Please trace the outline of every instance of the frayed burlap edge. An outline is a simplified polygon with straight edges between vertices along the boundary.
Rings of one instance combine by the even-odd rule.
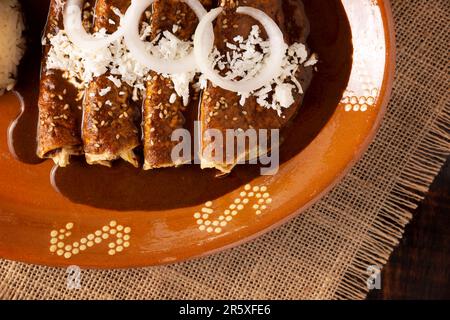
[[[367,233],[361,242],[360,248],[356,253],[352,262],[348,267],[334,295],[335,299],[365,299],[369,291],[367,283],[368,276],[367,267],[373,265],[382,266],[386,264],[392,252],[398,245],[400,240],[403,236],[405,226],[410,222],[413,217],[412,213],[423,199],[431,184],[445,162],[450,151],[450,105],[446,104],[431,126],[429,131],[420,142],[416,150],[411,156],[393,189]]]

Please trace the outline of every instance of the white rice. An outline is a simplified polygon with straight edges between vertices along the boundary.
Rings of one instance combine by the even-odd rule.
[[[17,68],[24,51],[24,40],[22,36],[24,26],[20,8],[20,6],[16,0],[0,0],[0,95],[2,95],[5,90],[12,90],[14,86],[17,72]]]

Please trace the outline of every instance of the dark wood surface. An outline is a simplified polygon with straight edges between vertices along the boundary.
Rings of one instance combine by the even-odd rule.
[[[368,299],[376,300],[383,299],[450,299],[450,166],[450,159],[449,159],[432,185],[426,197],[414,214],[414,219],[407,227],[400,245],[394,252],[382,272],[382,289],[374,290],[369,294]]]

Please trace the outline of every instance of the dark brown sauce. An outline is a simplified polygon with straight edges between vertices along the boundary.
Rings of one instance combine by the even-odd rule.
[[[23,162],[31,164],[36,164],[43,161],[36,156],[37,142],[36,136],[37,132],[38,109],[37,105],[39,90],[40,68],[42,52],[41,39],[42,31],[45,25],[48,13],[48,5],[49,1],[43,1],[23,0],[21,3],[27,27],[25,31],[26,44],[27,48],[18,70],[18,81],[15,89],[17,94],[21,100],[21,110],[19,115],[10,126],[8,132],[8,140],[11,153],[18,159]]]
[[[54,168],[51,173],[52,183],[56,190],[72,201],[96,207],[117,210],[158,210],[180,208],[199,204],[219,197],[250,181],[259,175],[259,167],[247,165],[237,167],[229,176],[217,178],[214,170],[202,170],[197,166],[190,165],[179,168],[146,171],[135,169],[121,161],[117,161],[112,168],[87,165],[82,157],[73,159],[71,165],[66,168]],[[352,56],[351,30],[340,0],[304,0],[306,13],[311,23],[311,34],[308,41],[310,48],[320,56],[318,68],[298,115],[290,126],[281,135],[286,139],[280,150],[281,164],[302,151],[318,134],[334,112],[346,87],[351,70]],[[27,21],[28,50],[20,67],[19,79],[17,91],[23,100],[21,115],[11,124],[9,138],[12,152],[22,161],[28,163],[37,163],[41,161],[36,157],[36,127],[38,111],[37,103],[41,50],[40,39],[46,20],[48,1],[22,0]],[[284,0],[285,12],[290,12],[290,7],[296,0]]]

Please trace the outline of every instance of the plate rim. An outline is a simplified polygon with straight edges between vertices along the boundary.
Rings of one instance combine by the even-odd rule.
[[[179,258],[169,261],[157,261],[150,263],[144,259],[140,260],[140,263],[133,263],[126,266],[98,265],[89,266],[87,263],[83,269],[102,270],[115,270],[146,267],[153,266],[160,266],[183,262],[201,258],[216,254],[249,242],[285,224],[294,218],[307,210],[338,184],[360,160],[371,144],[380,128],[385,115],[387,111],[387,107],[391,97],[395,75],[396,59],[396,50],[395,27],[390,0],[378,1],[378,5],[382,13],[382,21],[383,21],[386,46],[386,57],[385,68],[383,78],[380,97],[382,98],[379,104],[379,110],[375,120],[372,125],[370,133],[365,137],[364,142],[360,144],[351,161],[348,162],[344,170],[339,173],[330,184],[304,205],[291,213],[280,218],[269,226],[249,235],[213,249],[204,251],[198,254],[189,255],[189,257]],[[50,267],[64,267],[68,264],[60,263],[46,263],[44,259],[37,261],[33,258],[27,260],[25,256],[7,257],[3,255],[3,250],[0,250],[0,258],[8,260]]]

